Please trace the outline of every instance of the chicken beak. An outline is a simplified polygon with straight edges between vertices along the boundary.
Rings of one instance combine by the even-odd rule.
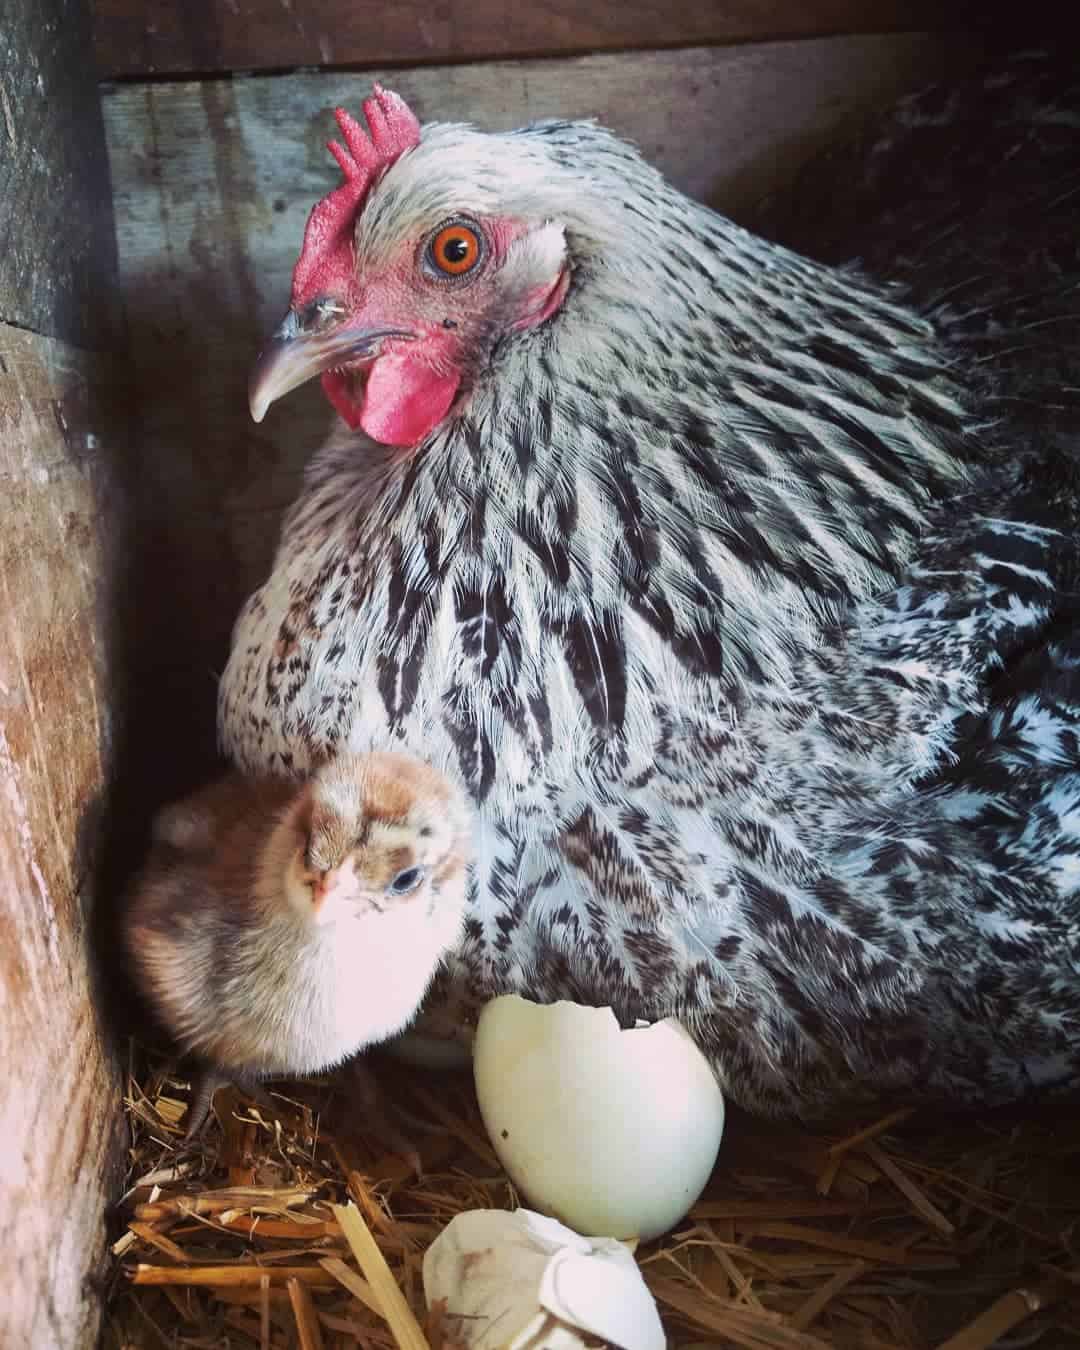
[[[257,359],[249,380],[249,405],[253,420],[260,424],[272,403],[304,383],[332,368],[374,358],[382,341],[389,338],[409,338],[413,335],[405,331],[386,328],[361,328],[333,318],[327,319],[329,307],[316,304],[305,308],[301,315],[291,309]]]
[[[358,883],[352,858],[347,858],[337,867],[316,873],[312,882],[312,906],[318,922],[324,922],[332,918],[337,906],[335,902],[355,899]]]

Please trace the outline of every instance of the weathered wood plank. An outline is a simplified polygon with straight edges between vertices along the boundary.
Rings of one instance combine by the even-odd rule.
[[[122,287],[132,339],[133,385],[140,399],[137,440],[146,490],[139,512],[145,551],[140,574],[140,684],[170,710],[154,729],[153,753],[190,780],[212,751],[215,684],[237,608],[267,571],[282,510],[298,493],[301,471],[332,419],[316,387],[296,392],[256,428],[247,414],[246,376],[256,351],[287,305],[290,275],[309,208],[337,179],[325,147],[335,103],[357,107],[373,76],[310,73],[232,81],[115,86],[104,99],[120,246]],[[507,128],[544,115],[596,116],[630,137],[681,187],[733,212],[781,181],[840,129],[899,92],[969,60],[976,45],[923,34],[532,62],[403,70],[380,76],[410,100],[422,118],[471,119],[491,128]]]
[[[103,1031],[99,979],[92,955],[101,916],[93,877],[101,860],[102,824],[124,709],[116,590],[128,523],[107,347],[115,340],[116,257],[104,139],[95,73],[87,61],[90,25],[80,0],[7,0],[0,25],[0,1062],[8,1072],[0,1098],[0,1246],[9,1275],[0,1298],[0,1346],[77,1350],[95,1343],[103,1290],[106,1208],[118,1187],[124,1154],[118,1068]]]
[[[597,52],[953,27],[975,29],[1007,14],[1002,0],[825,0],[727,0],[723,3],[671,3],[664,0],[623,0],[618,4],[564,0],[513,7],[511,19],[503,0],[400,0],[388,5],[348,3],[342,0],[146,0],[96,0],[95,49],[103,78],[245,70],[291,69],[300,66],[354,66],[566,55]]]
[[[106,625],[124,509],[115,489],[102,359],[59,341],[0,325],[0,1060],[9,1075],[0,1096],[0,1244],[10,1277],[0,1298],[0,1346],[75,1348],[93,1345],[101,1311],[96,1281],[104,1272],[106,1202],[117,1190],[122,1149],[118,1072],[104,1040],[93,991],[89,929],[97,917],[90,884],[114,739],[112,646]]]
[[[115,244],[112,231],[109,185],[98,94],[86,61],[91,32],[84,0],[5,0],[0,28],[0,321],[43,332],[86,346],[106,345],[115,267]]]

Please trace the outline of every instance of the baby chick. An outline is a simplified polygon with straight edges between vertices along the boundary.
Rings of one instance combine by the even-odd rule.
[[[318,767],[305,785],[229,774],[158,814],[150,857],[134,884],[125,917],[125,936],[139,986],[178,1046],[210,1067],[189,1109],[188,1137],[202,1125],[215,1087],[229,1080],[252,1089],[261,1077],[299,1075],[330,1069],[402,1030],[414,1016],[440,963],[462,933],[471,845],[471,812],[463,793],[439,772],[414,758],[392,753],[345,754]]]

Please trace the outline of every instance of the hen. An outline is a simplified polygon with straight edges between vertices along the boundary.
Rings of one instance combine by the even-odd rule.
[[[342,185],[313,209],[294,274],[290,312],[252,375],[252,415],[315,374],[345,424],[318,454],[285,524],[270,577],[241,610],[220,691],[219,730],[226,753],[252,771],[294,774],[335,749],[406,748],[456,776],[476,800],[481,826],[466,931],[442,994],[461,1007],[505,991],[611,1005],[622,1019],[678,1014],[713,1061],[728,1096],[754,1111],[811,1115],[873,1099],[999,1102],[1080,1087],[1080,640],[1076,632],[1077,307],[1080,102],[1075,76],[1023,59],[981,81],[905,105],[846,182],[865,214],[834,220],[833,248],[857,253],[877,236],[909,288],[813,261],[755,235],[679,193],[617,137],[593,123],[546,121],[507,135],[418,121],[398,97],[379,88],[364,106],[371,135],[340,111]],[[978,147],[979,181],[953,194],[926,154],[905,158],[923,126],[948,142],[955,160]]]

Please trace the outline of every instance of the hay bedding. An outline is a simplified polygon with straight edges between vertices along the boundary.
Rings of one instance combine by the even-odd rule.
[[[636,1251],[673,1347],[728,1346],[756,1350],[978,1350],[990,1346],[1080,1347],[1080,1110],[1044,1115],[1001,1114],[945,1124],[895,1113],[844,1136],[766,1125],[732,1113],[715,1175],[702,1199],[675,1232]],[[155,1062],[129,1077],[126,1107],[131,1133],[129,1191],[117,1208],[106,1347],[257,1347],[261,1350],[453,1350],[461,1325],[443,1310],[425,1311],[420,1265],[427,1245],[457,1212],[475,1207],[513,1208],[518,1200],[487,1142],[468,1075],[434,1075],[393,1065],[379,1071],[391,1097],[408,1116],[425,1168],[419,1181],[400,1159],[371,1151],[332,1078],[275,1086],[272,1120],[231,1092],[218,1093],[214,1119],[198,1142],[182,1142],[188,1083]]]

